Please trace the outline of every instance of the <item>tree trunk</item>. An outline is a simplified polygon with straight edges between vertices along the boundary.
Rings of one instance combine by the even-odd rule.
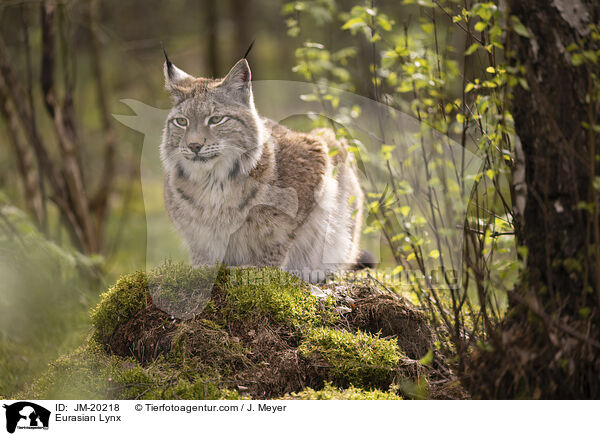
[[[565,47],[586,42],[589,32],[588,25],[599,21],[600,6],[596,0],[528,0],[509,0],[510,10],[528,28],[531,39],[512,34],[507,42],[519,64],[524,67],[529,89],[515,88],[512,108],[516,131],[521,140],[525,166],[526,202],[521,224],[516,228],[519,244],[528,248],[525,271],[516,289],[510,293],[510,303],[507,316],[491,343],[494,351],[475,353],[466,380],[474,397],[497,398],[600,398],[600,241],[598,213],[598,191],[594,187],[600,149],[600,135],[582,127],[582,122],[588,122],[598,114],[598,102],[586,102],[592,73],[598,71],[598,63],[575,67],[572,63],[572,55]]]
[[[42,44],[41,77],[41,85],[47,111],[53,121],[61,155],[62,167],[62,173],[65,180],[65,186],[68,196],[68,200],[73,217],[71,220],[81,249],[88,254],[98,252],[99,242],[95,233],[86,190],[80,156],[79,142],[75,131],[74,112],[72,106],[72,86],[65,86],[65,95],[61,104],[57,95],[55,70],[56,66],[56,12],[57,4],[55,0],[45,0],[41,5]],[[63,70],[67,70],[66,61],[64,60]]]
[[[249,29],[250,21],[249,12],[252,8],[251,0],[231,0],[231,10],[235,34],[235,53],[233,58],[237,59],[242,57],[246,51],[252,40],[249,34]]]
[[[0,113],[7,123],[7,134],[13,149],[24,190],[24,195],[27,206],[33,217],[35,222],[40,229],[43,229],[46,221],[45,211],[40,181],[40,177],[32,150],[23,142],[19,132],[19,123],[17,115],[9,103],[8,98],[4,91],[4,86],[3,81],[0,76]]]
[[[217,1],[209,0],[205,2],[205,14],[207,34],[205,39],[208,53],[208,58],[209,70],[212,77],[215,78],[219,77],[220,72],[219,67],[218,27],[218,18]]]
[[[78,135],[73,96],[75,87],[72,59],[72,38],[67,30],[69,23],[64,12],[65,5],[57,0],[44,0],[41,4],[41,45],[40,82],[44,105],[52,123],[54,136],[58,146],[54,156],[49,150],[50,139],[40,134],[36,121],[35,107],[32,103],[32,86],[29,80],[33,74],[31,62],[27,61],[27,88],[23,86],[2,36],[0,34],[0,116],[6,120],[9,134],[24,185],[29,207],[37,221],[44,223],[46,218],[45,210],[46,186],[48,190],[48,197],[58,208],[75,246],[85,253],[98,253],[102,247],[103,229],[108,208],[108,199],[113,186],[116,139],[109,113],[102,70],[101,51],[97,40],[92,37],[92,51],[93,73],[96,84],[105,143],[104,168],[96,195],[88,196],[81,154],[85,140]],[[97,26],[97,2],[91,1],[90,28],[94,31]],[[25,27],[25,50],[28,57],[29,41]],[[64,86],[56,86],[61,72]],[[57,50],[57,40],[61,50]]]
[[[98,242],[98,248],[101,249],[104,237],[104,226],[109,207],[109,197],[113,187],[116,169],[115,154],[117,137],[113,125],[108,102],[108,94],[104,78],[104,66],[102,60],[102,50],[100,38],[100,0],[91,0],[89,4],[89,22],[92,66],[101,121],[105,145],[104,150],[104,161],[102,175],[96,193],[90,201],[90,208],[95,218],[95,230]]]

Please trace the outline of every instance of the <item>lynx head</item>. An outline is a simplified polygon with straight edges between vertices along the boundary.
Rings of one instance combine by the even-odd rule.
[[[196,78],[179,69],[167,59],[164,65],[165,85],[172,95],[174,103],[166,122],[161,149],[161,157],[167,171],[177,171],[197,179],[209,175],[216,176],[220,173],[231,178],[239,173],[248,174],[255,165],[260,155],[264,139],[263,127],[255,108],[252,93],[250,68],[245,58],[237,62],[223,79]]]

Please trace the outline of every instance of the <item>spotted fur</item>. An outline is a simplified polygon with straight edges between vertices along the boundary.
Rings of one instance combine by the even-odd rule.
[[[223,79],[194,78],[170,63],[165,63],[166,86],[175,100],[165,126],[160,152],[165,174],[165,203],[168,214],[190,250],[192,262],[196,265],[211,264],[222,261],[230,265],[278,266],[312,281],[320,280],[330,272],[351,267],[357,262],[363,195],[343,142],[330,129],[320,129],[307,133],[293,131],[270,120],[259,117],[254,105],[248,63],[242,58]],[[333,146],[339,151],[333,158],[328,155]]]

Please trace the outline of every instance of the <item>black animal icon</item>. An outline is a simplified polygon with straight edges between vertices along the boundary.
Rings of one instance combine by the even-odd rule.
[[[22,401],[7,405],[2,405],[6,410],[6,428],[9,433],[13,434],[20,420],[25,419],[24,426],[28,420],[28,425],[31,427],[36,427],[40,426],[39,422],[40,420],[43,428],[48,428],[50,416],[51,412],[43,407],[31,402]]]

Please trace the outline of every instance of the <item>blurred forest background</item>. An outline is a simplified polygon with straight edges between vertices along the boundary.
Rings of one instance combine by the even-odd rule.
[[[55,358],[81,341],[88,328],[87,310],[96,303],[99,294],[121,274],[146,268],[146,224],[140,177],[140,164],[143,136],[112,119],[112,113],[128,113],[128,108],[118,100],[131,97],[156,107],[167,108],[171,98],[164,89],[162,41],[173,57],[192,73],[220,76],[243,54],[254,37],[258,40],[253,52],[253,75],[258,78],[293,78],[294,42],[287,34],[279,3],[266,1],[62,1],[56,2],[4,1],[0,3],[0,70],[1,147],[0,170],[1,233],[0,264],[3,278],[0,293],[0,395],[9,395]],[[156,187],[157,196],[161,196],[161,186]]]
[[[444,167],[440,151],[421,151],[432,165],[425,163],[430,211],[412,210],[404,200],[412,193],[400,177],[411,157],[383,138],[371,149],[341,126],[316,115],[291,124],[301,128],[332,124],[340,136],[348,136],[361,171],[382,174],[382,180],[367,180],[368,212],[365,232],[381,239],[383,263],[396,275],[409,270],[422,271],[400,290],[428,312],[441,340],[437,350],[448,356],[474,397],[585,398],[600,396],[600,341],[600,241],[597,173],[600,87],[598,80],[599,5],[587,0],[553,6],[537,0],[530,3],[416,0],[393,1],[323,0],[280,2],[272,0],[127,0],[3,0],[0,4],[0,374],[0,396],[10,397],[59,355],[75,347],[88,332],[88,310],[119,275],[146,267],[146,215],[140,175],[143,135],[116,121],[111,115],[132,113],[120,100],[134,99],[158,108],[168,108],[171,100],[163,85],[161,41],[176,65],[193,75],[222,77],[255,39],[249,59],[253,80],[299,80],[314,84],[314,94],[306,96],[351,121],[361,117],[355,107],[343,107],[335,90],[354,92],[407,114],[424,126],[413,138],[418,146],[434,131],[480,157],[484,165],[471,175],[467,190],[459,176],[445,180],[443,168],[455,173],[459,165]],[[441,204],[466,217],[460,224],[461,277],[449,277],[447,262],[441,278],[451,289],[440,294],[427,280],[427,259],[441,264],[457,244],[448,234],[425,231],[441,212]],[[161,185],[149,187],[160,208]],[[450,201],[450,192],[469,199],[468,204]],[[432,240],[413,236],[420,227]],[[445,192],[445,203],[431,193]]]

